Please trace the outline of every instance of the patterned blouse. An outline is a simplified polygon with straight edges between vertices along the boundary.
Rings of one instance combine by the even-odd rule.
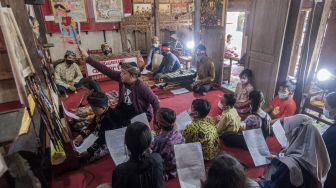
[[[237,101],[237,103],[244,103],[248,101],[249,100],[249,96],[250,92],[252,92],[254,88],[253,87],[251,84],[249,84],[245,87],[243,87],[241,83],[238,83],[238,84],[235,91],[235,97]]]
[[[172,179],[170,178],[174,178],[177,176],[176,169],[176,165],[174,149],[174,145],[178,144],[182,144],[186,142],[185,141],[181,134],[178,130],[174,129],[170,131],[165,131],[161,130],[160,134],[155,138],[153,143],[152,145],[152,149],[154,153],[159,153],[163,159],[164,163],[164,170],[165,180]]]
[[[76,63],[71,64],[69,68],[65,61],[64,63],[58,64],[55,69],[55,80],[56,84],[63,86],[66,88],[68,88],[70,83],[78,83],[83,77],[79,67]]]
[[[183,132],[183,135],[186,140],[186,143],[199,142],[201,143],[204,157],[205,160],[211,160],[218,156],[219,151],[218,144],[218,136],[215,124],[213,120],[209,117],[205,117],[205,118],[193,120],[193,122],[189,125],[186,128]]]

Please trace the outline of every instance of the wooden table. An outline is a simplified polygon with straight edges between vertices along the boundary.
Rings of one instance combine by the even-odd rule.
[[[229,59],[230,62],[229,65],[225,64],[223,60],[223,69],[222,73],[223,81],[225,80],[229,81],[227,82],[230,83],[231,75],[232,67],[232,63],[233,61],[237,61],[237,62],[241,59],[238,57],[226,57],[228,56],[224,57],[224,59]],[[224,75],[227,74],[227,76]]]

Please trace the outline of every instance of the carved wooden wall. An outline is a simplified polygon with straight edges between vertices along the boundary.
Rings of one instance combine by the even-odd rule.
[[[149,18],[133,16],[129,16],[122,19],[120,26],[121,28],[121,35],[122,47],[123,51],[129,50],[130,44],[134,50],[140,50],[142,54],[146,54],[151,45],[151,38],[153,37],[155,32],[154,27],[154,16],[150,20]],[[164,42],[169,40],[170,35],[179,31],[183,29],[188,29],[192,27],[192,17],[191,12],[190,14],[186,14],[175,19],[174,17],[160,17],[160,34],[159,36],[160,40]]]
[[[249,58],[248,68],[252,69],[255,76],[256,88],[264,92],[266,100],[270,101],[273,97],[275,91],[276,81],[277,81],[279,65],[283,42],[290,2],[290,0],[254,0],[252,6],[250,27],[248,32],[249,36],[247,53]]]

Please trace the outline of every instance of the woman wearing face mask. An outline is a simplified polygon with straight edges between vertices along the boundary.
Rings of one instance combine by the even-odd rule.
[[[65,62],[61,63],[56,66],[54,76],[55,74],[55,80],[57,88],[61,95],[67,97],[66,91],[71,91],[73,92],[80,87],[81,87],[83,81],[83,77],[79,67],[75,62],[76,60],[76,55],[74,52],[70,51],[66,51],[64,58]]]
[[[292,116],[295,114],[296,110],[296,104],[292,97],[295,86],[289,81],[285,81],[280,84],[278,94],[271,102],[269,108],[265,109],[266,112],[271,113],[273,119],[272,124],[276,121],[281,118]]]
[[[336,92],[331,92],[333,93],[328,94],[325,100],[325,106],[323,110],[323,113],[326,118],[334,120],[334,125],[330,126],[322,136],[328,151],[329,156],[331,164],[331,167],[328,173],[328,175],[326,181],[324,185],[324,188],[331,188],[335,187],[336,183],[336,138],[335,140],[336,132],[336,123],[335,125],[336,119]]]
[[[155,35],[152,39],[152,45],[148,51],[147,58],[147,62],[146,69],[148,70],[152,70],[152,62],[154,54],[161,54],[161,50],[159,46],[159,38],[156,36]]]
[[[249,96],[250,92],[252,92],[254,88],[253,87],[253,74],[251,70],[249,69],[245,69],[240,73],[239,78],[240,76],[240,84],[239,82],[236,88],[235,93],[236,102],[235,107],[241,118],[243,121],[250,113],[250,105]]]

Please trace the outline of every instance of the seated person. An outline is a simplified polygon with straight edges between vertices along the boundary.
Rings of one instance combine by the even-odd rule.
[[[239,115],[234,107],[234,105],[236,101],[233,94],[224,94],[220,101],[223,107],[222,112],[222,113],[218,118],[219,121],[217,125],[217,129],[218,135],[222,135],[223,133],[228,131],[237,132],[239,131],[240,127],[241,120]]]
[[[269,136],[271,133],[271,119],[268,114],[261,109],[261,107],[264,102],[263,96],[261,92],[256,90],[251,92],[249,96],[249,100],[251,101],[251,115],[250,115],[244,120],[245,125],[246,126],[240,129],[245,130],[261,128],[264,136],[265,137]],[[227,132],[222,133],[221,138],[226,145],[230,147],[236,147],[240,148],[245,149],[247,150],[247,146],[245,142],[245,140],[242,133],[240,132],[236,133],[238,132],[227,131]]]
[[[88,148],[86,152],[78,154],[82,159],[82,160],[91,162],[107,154],[108,154],[108,150],[106,146],[105,139],[105,131],[114,129],[121,128],[121,125],[115,122],[113,116],[112,109],[108,107],[108,100],[107,96],[103,93],[99,92],[95,92],[87,98],[89,104],[93,111],[95,115],[94,119],[92,120],[91,124],[81,131],[79,135],[74,139],[74,143],[79,146],[85,138],[89,136],[90,134],[94,134],[98,136],[98,138],[93,145]]]
[[[207,174],[207,178],[205,182],[203,184],[202,188],[247,188],[254,187],[255,183],[257,186],[258,184],[252,180],[248,179],[244,171],[244,167],[235,158],[228,154],[222,154],[214,160],[209,169]]]
[[[159,101],[157,97],[149,87],[142,80],[138,78],[140,74],[140,71],[135,62],[125,63],[121,63],[121,71],[116,71],[112,70],[106,66],[98,62],[88,55],[87,51],[81,48],[81,53],[88,63],[99,71],[107,76],[112,80],[119,82],[118,104],[113,110],[115,114],[114,119],[122,124],[128,124],[129,120],[135,116],[141,114],[145,112],[147,116],[149,123],[153,116],[153,110],[155,115],[160,106]]]
[[[209,58],[207,57],[206,53],[206,49],[204,45],[198,45],[197,50],[196,48],[197,64],[197,76],[195,81],[192,85],[192,89],[195,93],[199,93],[203,95],[212,88],[212,87],[211,83],[214,81],[215,77],[215,67],[213,61]]]
[[[265,172],[270,172],[265,174],[265,180],[261,180],[259,183],[262,188],[312,188],[322,188],[330,167],[330,163],[327,150],[323,140],[317,128],[312,124],[313,122],[311,118],[303,114],[299,114],[294,116],[283,119],[283,127],[289,143],[288,147],[278,156],[270,156],[271,160],[271,170],[265,170]]]
[[[159,154],[150,152],[150,147],[152,139],[152,135],[150,130],[148,126],[144,124],[139,122],[135,122],[128,126],[125,133],[125,144],[130,154],[130,159],[126,162],[119,165],[114,169],[112,177],[112,187],[115,188],[164,188],[163,169],[163,162],[161,157]]]
[[[155,35],[152,39],[152,45],[149,50],[147,56],[147,60],[146,69],[148,70],[152,70],[152,61],[155,53],[156,54],[161,54],[161,50],[159,46],[159,38],[156,36]]]
[[[185,139],[186,143],[199,142],[201,143],[204,157],[206,161],[213,160],[217,156],[219,152],[218,143],[218,136],[215,124],[211,118],[207,116],[209,113],[211,108],[211,104],[205,99],[196,99],[192,101],[191,109],[191,113],[190,115],[193,119],[191,124],[187,125],[186,129],[182,132]]]
[[[236,88],[235,93],[236,102],[235,107],[241,118],[243,121],[250,113],[250,108],[249,93],[253,91],[253,74],[251,70],[249,69],[245,69],[240,73],[239,78],[240,76],[240,83],[238,83]]]
[[[163,45],[162,43],[162,55],[164,56],[162,61],[157,71],[155,71],[153,75],[154,77],[154,79],[158,80],[166,74],[169,73],[173,72],[178,71],[181,67],[179,60],[174,54],[170,52],[170,47],[168,43],[164,43]]]
[[[67,91],[71,91],[73,92],[77,90],[82,84],[82,79],[83,77],[79,67],[75,62],[76,62],[76,55],[74,52],[70,51],[66,51],[65,55],[64,56],[65,62],[61,63],[56,66],[54,76],[55,74],[55,80],[57,88],[61,95],[68,97],[66,93]]]
[[[101,49],[103,53],[106,57],[111,57],[112,55],[112,48],[106,43],[104,43],[101,45]]]
[[[336,138],[335,140],[336,130],[336,92],[332,92],[326,96],[325,102],[325,106],[323,112],[324,116],[329,119],[334,120],[334,125],[330,126],[325,132],[322,136],[329,154],[330,161],[331,165],[326,181],[324,185],[324,188],[331,188],[335,187],[336,183]]]
[[[269,108],[265,109],[266,112],[271,113],[272,116],[274,120],[272,121],[274,122],[279,119],[282,118],[292,116],[295,114],[296,110],[296,104],[294,100],[293,99],[293,93],[295,89],[295,86],[289,81],[285,81],[280,84],[278,94],[271,102]]]
[[[164,165],[164,176],[166,180],[177,177],[176,164],[174,150],[174,145],[181,144],[185,142],[183,137],[181,133],[177,130],[175,124],[176,116],[175,112],[171,109],[167,108],[160,108],[158,112],[156,117],[157,125],[160,130],[159,135],[155,138],[151,148],[153,152],[160,154],[163,159]]]
[[[75,110],[76,115],[80,117],[82,119],[78,120],[71,119],[69,122],[71,126],[75,131],[79,131],[85,126],[89,124],[94,117],[94,114],[90,106],[84,106],[83,104],[84,100],[86,100],[88,96],[92,95],[95,92],[101,92],[101,89],[98,83],[90,78],[84,78],[83,81],[82,89],[84,90],[84,94],[81,99],[79,106],[77,109],[73,109],[74,112]]]

